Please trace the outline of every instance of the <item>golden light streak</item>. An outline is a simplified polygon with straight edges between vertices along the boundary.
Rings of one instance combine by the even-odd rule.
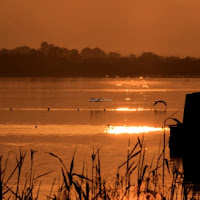
[[[114,134],[116,135],[125,133],[128,134],[137,134],[153,132],[161,132],[165,130],[167,130],[170,128],[165,128],[165,129],[160,127],[156,127],[142,126],[109,126],[108,125],[107,130],[104,131],[110,134]]]
[[[125,98],[126,101],[130,101],[130,98]]]
[[[122,84],[116,84],[116,86],[119,86],[117,87],[124,85]]]
[[[146,109],[141,107],[137,108],[133,108],[121,107],[122,108],[117,108],[116,111],[150,111],[150,109]]]

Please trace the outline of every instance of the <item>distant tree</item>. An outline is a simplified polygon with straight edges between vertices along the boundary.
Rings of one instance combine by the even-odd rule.
[[[57,56],[59,47],[56,47],[52,44],[48,44],[47,42],[43,42],[42,41],[40,50],[43,55],[48,56],[53,56],[53,57]]]
[[[0,54],[5,55],[25,55],[30,53],[31,52],[31,48],[27,46],[20,46],[22,47],[18,47],[14,49],[9,50],[5,49],[2,49],[0,53]]]
[[[193,57],[188,56],[184,58],[184,61],[189,62],[198,61],[198,58],[194,57]]]
[[[0,55],[8,55],[9,50],[5,49],[1,49],[0,51]]]
[[[105,52],[103,51],[99,48],[94,48],[92,51],[92,58],[95,59],[104,59],[106,56]]]
[[[45,41],[41,43],[40,51],[41,50],[43,52],[48,49],[48,43]]]
[[[121,57],[119,62],[122,64],[129,64],[129,58],[125,56],[124,56],[122,57]]]
[[[97,61],[104,59],[105,59],[106,55],[104,51],[103,51],[99,48],[95,48],[93,49],[89,48],[86,48],[82,49],[80,54],[82,59],[85,60],[94,60],[92,61],[97,60],[95,61],[99,60]]]
[[[40,53],[35,49],[31,49],[31,50],[30,54],[33,55],[38,55]]]
[[[129,61],[130,63],[134,63],[137,59],[136,55],[132,54],[130,54],[129,57]]]
[[[165,59],[164,59],[166,63],[176,63],[180,61],[180,58],[175,56],[168,56],[170,57],[165,57]]]
[[[110,52],[109,54],[108,52],[107,58],[109,63],[115,63],[119,61],[121,56],[119,53],[114,52]]]
[[[185,75],[200,76],[200,58],[190,57],[181,58],[173,56],[165,57],[159,56],[151,52],[145,52],[138,57],[137,58],[134,54],[124,57],[114,51],[107,54],[99,48],[90,49],[89,47],[82,49],[80,53],[76,48],[71,50],[53,45],[42,41],[40,49],[32,49],[27,46],[21,46],[11,50],[3,49],[0,50],[0,67],[0,76],[78,76],[105,76],[106,74],[124,76],[148,75],[149,76],[176,76]]]
[[[80,53],[81,57],[83,60],[87,60],[92,58],[92,49],[87,47],[87,48],[82,49]]]
[[[40,50],[43,55],[48,56],[49,48],[49,47],[48,43],[44,41],[44,42],[41,43],[41,47]]]
[[[56,57],[62,57],[62,49],[60,47],[54,46],[54,53]]]
[[[69,51],[69,60],[72,61],[79,61],[80,59],[80,55],[78,50],[77,49],[73,49]]]
[[[144,52],[139,58],[140,61],[147,62],[155,62],[160,60],[160,57],[157,55],[151,52]]]
[[[68,61],[70,56],[69,53],[71,51],[65,48],[61,48],[61,52],[60,57],[66,58]]]
[[[48,43],[45,41],[41,43],[41,49],[44,48],[48,48]]]
[[[31,52],[31,48],[27,46],[20,46],[22,47],[18,47],[13,50],[14,53],[16,54],[25,55],[30,53]]]
[[[110,52],[109,54],[108,52],[107,58],[110,59],[120,59],[121,55],[118,53],[114,52]]]

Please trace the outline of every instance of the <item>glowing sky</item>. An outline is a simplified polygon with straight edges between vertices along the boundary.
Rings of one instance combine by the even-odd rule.
[[[193,56],[200,57],[200,0],[0,0],[0,48],[12,48],[22,45],[27,45],[35,48],[39,47],[41,42],[44,41],[68,48],[74,48],[81,49],[87,46],[92,47],[99,47],[106,51],[117,51],[125,55],[132,53],[139,54],[145,51],[150,51],[162,55],[173,55],[184,56],[188,55]]]

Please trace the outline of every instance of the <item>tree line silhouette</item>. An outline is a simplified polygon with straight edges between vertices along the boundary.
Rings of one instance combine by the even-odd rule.
[[[11,77],[27,76],[30,77],[43,76],[50,77],[58,76],[65,77],[103,77],[107,76],[112,77],[119,76],[123,77],[132,76],[158,76],[162,77],[193,76],[197,77],[200,76],[200,58],[188,57],[183,58],[172,56],[166,57],[157,55],[151,52],[145,52],[138,56],[131,54],[128,56],[121,56],[119,53],[111,52],[107,54],[99,48],[85,48],[80,51],[73,49],[62,48],[42,41],[40,49],[33,49],[27,46],[21,46],[11,50],[3,49],[0,50],[0,76]]]

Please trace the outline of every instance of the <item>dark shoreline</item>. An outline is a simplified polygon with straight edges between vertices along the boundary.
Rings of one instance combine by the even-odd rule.
[[[5,49],[0,49],[0,77],[93,77],[97,78],[104,77],[141,77],[139,76],[157,78],[175,78],[184,77],[191,78],[200,77],[200,58],[190,57],[186,57],[182,58],[173,56],[160,56],[151,52],[145,52],[138,56],[131,54],[127,56],[122,56],[116,52],[112,52],[106,53],[98,47],[93,49],[86,47],[79,52],[77,49],[68,49],[55,46],[44,41],[39,49],[31,49],[30,47],[24,46],[9,50]]]
[[[0,74],[0,79],[5,78],[51,78],[49,79],[58,78],[98,78],[102,79],[107,78],[131,78],[129,79],[134,78],[141,78],[139,77],[146,78],[179,78],[177,79],[186,78],[200,78],[200,75],[196,75],[192,76],[188,75],[182,76],[161,76],[157,75],[157,76],[150,75],[146,75],[130,76],[111,76],[107,77],[103,76],[64,76],[60,75],[54,76],[38,76],[28,75],[30,76],[25,75],[21,75],[17,76],[18,75],[9,76]]]

